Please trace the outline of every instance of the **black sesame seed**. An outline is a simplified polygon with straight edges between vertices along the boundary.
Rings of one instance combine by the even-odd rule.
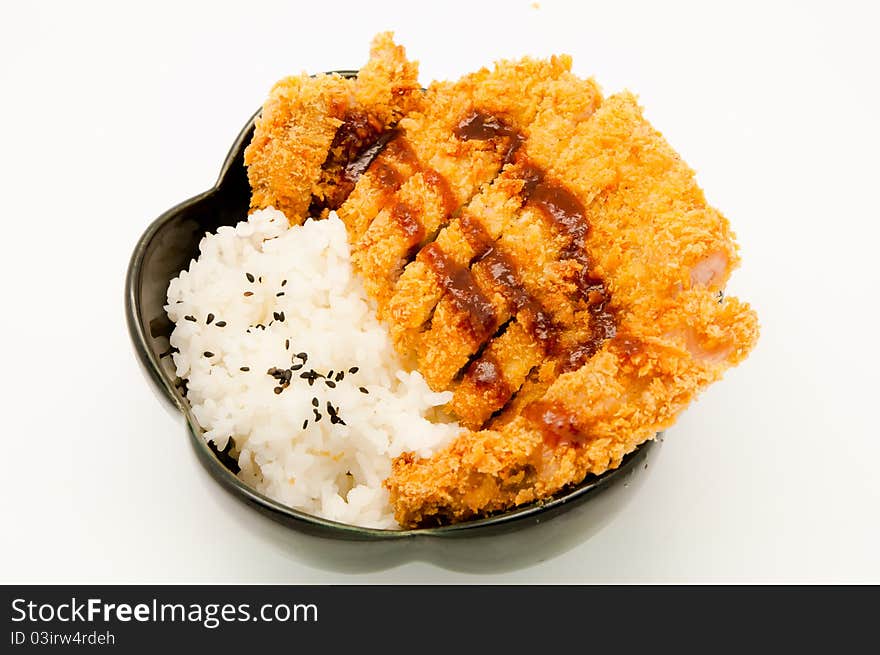
[[[292,371],[296,371],[302,369],[304,365],[300,364],[294,364],[291,368]]]
[[[246,297],[249,297],[253,295],[253,292],[249,291],[247,291],[242,294]]]
[[[289,350],[290,343],[289,339],[286,339],[285,342],[285,350]]]
[[[245,274],[248,281],[248,282],[253,283],[255,280],[254,276],[250,273],[247,273]]]
[[[280,313],[276,312],[273,312],[273,316],[274,320],[279,320],[280,322],[281,318],[279,317],[281,317]]]
[[[337,373],[334,379],[338,382],[339,381],[341,381],[344,377],[345,373],[342,371],[341,371]]]
[[[281,283],[281,287],[284,287],[286,285],[287,281],[285,278]]]
[[[335,388],[336,386],[335,382],[331,380],[326,380],[324,381],[327,386],[331,388]]]
[[[303,352],[296,354],[297,358],[302,360],[304,362],[306,361],[308,357],[307,353]]]
[[[337,424],[346,425],[346,424],[343,419],[336,415],[332,415],[330,418],[332,424]]]
[[[329,378],[333,378],[334,371],[332,369],[327,373],[326,377]]]
[[[326,406],[327,412],[332,416],[337,414],[338,410],[329,402],[331,401],[327,401]]]
[[[276,292],[276,297],[280,297],[285,295],[284,292],[278,292],[277,294]]]
[[[276,386],[274,389],[274,393],[277,395],[281,393],[282,393],[283,389],[281,386]]]
[[[314,408],[319,406],[319,402],[317,398],[315,397],[314,396],[311,402]]]
[[[213,313],[209,313],[206,318],[206,324],[211,324],[215,317]]]
[[[217,321],[219,322],[215,323],[215,326],[221,328],[226,326],[228,324],[224,321]]]
[[[307,419],[303,421],[302,429],[304,430],[307,428],[309,420]]]
[[[353,367],[351,367],[348,372],[351,374],[354,374],[358,372],[359,371],[359,367],[355,366]]]
[[[368,394],[370,392],[364,387],[359,387],[359,391],[364,394]]]
[[[207,358],[209,358],[214,357],[214,353],[210,351],[206,351],[202,354]]]
[[[194,317],[190,315],[186,315],[184,318],[184,319],[189,321],[196,322],[197,319]]]
[[[321,420],[322,416],[318,411],[317,409],[313,409],[313,411],[315,415],[315,422],[319,422]]]
[[[240,366],[240,371],[244,372],[248,372],[250,370],[249,367],[245,366],[241,367]]]
[[[286,319],[283,311],[281,311],[280,314],[280,319],[277,319],[281,322],[285,322]]]
[[[262,277],[261,275],[258,279],[258,282],[261,283],[262,283]]]

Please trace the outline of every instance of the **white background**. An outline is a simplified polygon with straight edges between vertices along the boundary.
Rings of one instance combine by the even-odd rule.
[[[564,3],[515,1],[495,4],[466,3],[240,3],[3,3],[0,13],[0,140],[3,421],[0,582],[811,582],[880,581],[880,442],[878,438],[878,155],[880,151],[877,16],[873,3]],[[455,573],[424,562],[358,575],[311,567],[284,545],[283,532],[221,491],[196,462],[181,421],[158,402],[137,365],[123,321],[123,281],[129,253],[145,226],[166,208],[211,186],[228,147],[275,80],[289,73],[359,67],[366,59],[370,37],[389,28],[421,63],[422,81],[460,75],[499,58],[570,52],[577,74],[594,75],[608,94],[627,87],[639,94],[647,115],[695,169],[709,199],[732,219],[744,259],[728,290],[751,301],[762,319],[762,338],[751,358],[704,395],[671,429],[635,500],[601,532],[555,559],[501,575]]]

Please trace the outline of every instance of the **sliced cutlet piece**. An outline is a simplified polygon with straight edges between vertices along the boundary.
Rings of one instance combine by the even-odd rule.
[[[394,125],[407,113],[421,107],[423,93],[418,80],[418,62],[407,59],[405,48],[394,43],[392,32],[385,32],[377,35],[371,43],[370,56],[367,62],[358,72],[353,89],[355,104],[368,110],[370,114],[384,125]]]
[[[406,60],[404,49],[394,44],[389,32],[377,36],[371,49],[370,60],[356,79],[345,79],[336,74],[311,76],[305,74],[285,78],[274,85],[255,124],[255,133],[245,152],[245,161],[252,190],[251,208],[276,207],[285,213],[291,222],[300,224],[311,208],[312,213],[320,213],[342,200],[367,162],[357,163],[397,121],[405,113],[418,105],[421,95],[417,79],[417,64]]]
[[[342,123],[349,96],[348,82],[337,75],[323,75],[313,78],[303,74],[297,77],[288,77],[275,84],[256,121],[255,133],[245,152],[245,162],[252,191],[251,209],[274,207],[284,212],[290,222],[299,223],[305,216],[310,204],[313,191],[321,175],[322,166],[338,128]]]
[[[419,252],[414,261],[408,264],[396,285],[394,295],[389,303],[387,315],[393,337],[397,343],[415,344],[410,337],[417,336],[421,328],[429,319],[437,303],[446,291],[441,274],[432,263],[437,259],[436,249],[440,250],[454,267],[467,268],[472,259],[485,251],[487,239],[489,243],[498,237],[505,222],[517,214],[522,204],[520,193],[523,187],[523,180],[502,172],[490,185],[484,187],[438,235],[434,242]]]
[[[416,156],[402,132],[398,130],[391,134],[391,138],[372,162],[365,173],[360,176],[351,193],[343,204],[337,209],[337,214],[346,226],[349,243],[359,242],[373,218],[391,201],[404,182],[417,172],[418,161]]]
[[[498,409],[495,402],[506,393],[515,393],[532,367],[541,362],[538,354],[531,365],[521,365],[526,352],[520,353],[520,361],[501,361],[500,366],[493,366],[494,344],[500,340],[500,351],[509,352],[510,346],[523,340],[518,328],[509,336],[510,325],[504,326],[510,318],[528,332],[536,343],[535,353],[552,351],[559,331],[571,323],[574,286],[565,280],[573,266],[560,260],[570,239],[547,222],[541,212],[528,205],[503,214],[495,213],[490,217],[472,212],[470,206],[459,222],[467,225],[463,230],[468,234],[470,248],[475,254],[469,269],[461,267],[454,276],[439,275],[440,285],[447,291],[436,308],[428,329],[421,333],[417,341],[420,370],[433,389],[449,388],[455,376],[484,343],[488,352],[464,373],[464,387],[459,395],[458,409],[463,411],[468,402],[462,402],[461,394],[473,393],[483,397],[486,410],[485,418]],[[460,290],[472,286],[491,302],[494,314],[484,330],[472,320],[474,299]],[[506,169],[499,178],[519,179],[522,185],[527,185],[517,165]],[[497,377],[489,388],[489,371],[501,374],[508,370],[510,377]],[[470,413],[458,416],[470,425],[476,420]],[[483,228],[482,236],[474,237],[478,226]],[[443,270],[433,262],[429,262],[436,272]]]
[[[370,223],[361,239],[355,243],[352,256],[354,265],[364,279],[369,294],[377,300],[381,318],[394,290],[394,286],[407,259],[425,244],[433,240],[437,232],[481,187],[492,180],[519,144],[519,132],[508,129],[508,125],[529,125],[533,119],[548,86],[567,72],[570,62],[567,58],[555,58],[548,61],[523,60],[515,62],[500,62],[492,71],[484,69],[453,84],[444,83],[431,86],[425,97],[425,112],[412,114],[401,120],[400,127],[417,159],[420,171],[403,183],[372,221],[358,220],[360,224]]]
[[[352,85],[353,103],[346,112],[344,121],[337,131],[322,167],[322,172],[311,202],[313,215],[326,215],[329,211],[338,209],[350,195],[360,177],[384,146],[396,134],[392,129],[406,113],[419,109],[422,105],[423,93],[418,83],[418,63],[407,60],[404,48],[395,44],[389,32],[378,35],[372,42],[369,61],[359,71]]]
[[[472,273],[478,280],[488,277],[495,289],[507,299],[510,312],[514,317],[503,332],[489,341],[484,350],[466,368],[460,382],[454,388],[455,394],[450,407],[463,424],[472,429],[479,429],[492,414],[502,409],[525,381],[533,368],[555,353],[560,334],[576,325],[580,318],[575,310],[577,288],[569,279],[576,273],[577,263],[559,259],[568,245],[568,238],[542,217],[542,212],[527,204],[486,253],[472,265]]]
[[[614,336],[616,329],[616,306],[630,306],[628,297],[614,298],[597,270],[591,270],[591,261],[599,271],[612,235],[590,230],[591,213],[604,213],[606,189],[617,187],[617,176],[608,174],[608,168],[626,171],[634,150],[651,145],[638,142],[647,133],[631,97],[624,95],[609,99],[609,108],[597,114],[595,121],[578,125],[570,146],[559,149],[552,130],[536,130],[529,143],[532,152],[556,155],[546,163],[550,169],[562,172],[580,170],[567,187],[540,182],[530,197],[530,203],[539,205],[550,222],[572,237],[567,262],[575,266],[569,277],[578,289],[570,298],[572,319],[561,318],[555,321],[558,333],[552,347],[525,347],[521,331],[510,331],[499,339],[512,341],[502,352],[517,353],[514,360],[500,355],[501,345],[491,344],[480,358],[471,363],[455,393],[452,408],[468,427],[475,428],[500,409],[525,380],[530,366],[542,365],[542,379],[551,379],[564,372],[577,369],[598,351],[605,340]],[[622,191],[612,195],[611,204],[628,203],[646,208],[651,218],[668,214],[669,197],[659,200],[650,192],[625,184]],[[732,242],[728,239],[714,249],[700,247],[699,252],[717,254],[690,259],[697,262],[695,276],[708,282],[718,271],[719,264],[728,261]],[[696,211],[710,212],[693,184],[681,191],[676,201],[679,210],[689,215]],[[713,225],[723,233],[725,221],[710,217],[695,224]],[[528,266],[531,261],[526,250],[513,259]],[[645,220],[634,229],[634,237],[644,239]],[[673,152],[667,151],[664,166],[677,163]],[[677,242],[679,246],[693,249],[692,240],[688,237]],[[494,386],[486,383],[489,371],[496,373]],[[639,289],[644,290],[646,282],[656,285],[658,278],[640,282]],[[610,223],[599,218],[596,223],[618,226],[617,218]],[[668,293],[668,288],[657,285],[653,292]],[[640,165],[646,168],[653,166],[650,157]],[[655,233],[662,233],[663,225],[658,220]],[[520,404],[505,411],[519,412]],[[663,167],[654,172],[663,179]],[[551,300],[547,305],[552,308],[560,306]],[[676,253],[670,250],[665,256],[671,259]]]
[[[471,270],[473,277],[488,276],[496,291],[508,299],[516,316],[540,343],[516,361],[507,362],[511,378],[497,377],[492,385],[486,383],[488,371],[503,373],[505,369],[493,365],[495,354],[491,346],[485,361],[478,361],[465,372],[464,386],[453,406],[466,415],[458,415],[469,425],[478,425],[501,407],[519,389],[530,369],[554,349],[555,332],[566,327],[543,306],[548,303],[558,313],[565,313],[573,302],[571,294],[561,293],[555,279],[557,260],[576,258],[586,230],[583,203],[550,178],[543,168],[551,163],[537,160],[530,145],[532,141],[552,142],[562,149],[553,158],[577,156],[565,144],[565,138],[588,124],[597,100],[592,82],[566,77],[548,84],[547,93],[530,128],[528,140],[523,136],[511,163],[499,177],[520,180],[519,201],[528,205],[506,221],[497,232],[486,230],[493,241],[484,262],[478,253]],[[435,388],[447,388],[458,372],[481,347],[489,336],[472,329],[454,337],[454,325],[461,325],[470,308],[452,293],[440,300],[429,327],[419,340],[418,361],[427,381]],[[569,100],[568,115],[559,119],[559,95]],[[505,338],[513,343],[522,341],[522,335],[518,331]],[[496,326],[503,324],[507,317],[497,316]],[[423,283],[431,284],[431,277],[422,275]],[[500,348],[508,351],[509,345],[502,342]],[[572,106],[572,95],[579,100]],[[442,320],[450,320],[452,325],[445,325]]]
[[[461,382],[456,386],[453,399],[449,407],[464,427],[473,430],[481,429],[494,412],[501,410],[518,391],[538,360],[543,356],[543,350],[540,343],[535,341],[527,329],[518,321],[512,321],[505,332],[490,342],[480,356],[469,364]]]
[[[758,327],[754,311],[732,296],[719,302],[716,294],[736,260],[736,247],[725,218],[707,205],[691,171],[643,117],[632,95],[622,94],[608,98],[592,119],[590,128],[574,135],[571,142],[584,156],[554,171],[577,196],[599,185],[602,189],[588,205],[589,230],[586,236],[587,276],[582,284],[586,296],[597,292],[613,310],[616,332],[591,356],[573,362],[574,370],[543,378],[545,366],[533,371],[523,390],[524,400],[510,403],[518,414],[492,421],[500,430],[467,431],[433,458],[419,459],[407,454],[396,461],[387,484],[402,526],[428,524],[439,518],[457,520],[545,497],[591,473],[601,474],[658,431],[667,428],[700,391],[745,357],[757,341]],[[586,345],[574,340],[560,357],[570,357],[576,347]],[[563,371],[564,358],[555,367]]]
[[[491,185],[480,194],[439,238],[420,252],[419,258],[432,272],[432,277],[444,294],[434,309],[428,329],[423,332],[410,330],[400,336],[392,327],[392,334],[398,345],[408,338],[415,347],[419,369],[432,389],[448,389],[457,374],[474,354],[518,311],[509,287],[519,282],[507,280],[493,274],[493,262],[498,269],[497,242],[506,231],[513,230],[520,217],[522,200],[519,196],[525,182],[508,167]],[[541,247],[534,254],[544,266],[553,261],[551,248]],[[498,189],[516,192],[513,196],[498,193]],[[551,253],[548,259],[540,258],[541,253]]]
[[[608,341],[600,352],[579,370],[562,375],[554,382],[541,401],[533,402],[499,431],[465,432],[450,446],[428,461],[407,454],[397,459],[387,483],[398,522],[405,527],[434,524],[438,521],[457,521],[547,497],[590,474],[599,474],[619,464],[624,456],[660,430],[667,428],[700,391],[721,377],[725,370],[742,360],[754,344],[758,333],[755,315],[747,306],[730,297],[720,304],[714,295],[704,289],[684,292],[681,305],[673,305],[659,317],[658,329],[674,330],[668,335],[648,335]],[[675,325],[690,331],[689,336],[673,336]]]
[[[554,78],[548,78],[534,95],[535,106],[530,105],[525,127],[512,123],[506,124],[501,122],[506,115],[497,106],[499,100],[506,101],[503,97],[483,99],[486,104],[478,107],[479,111],[457,109],[462,117],[460,124],[468,129],[457,129],[457,135],[471,140],[487,139],[493,135],[493,131],[486,128],[479,129],[480,125],[495,125],[495,132],[518,132],[513,145],[530,148],[526,139],[532,131],[542,134],[542,150],[536,154],[550,160],[565,142],[566,136],[577,124],[588,119],[601,103],[601,92],[592,80],[580,80],[567,71],[568,61],[562,58],[555,65],[565,64],[566,70]],[[392,331],[417,330],[427,322],[444,291],[435,272],[418,255],[413,262],[409,263],[397,282],[387,315],[392,324]],[[474,197],[472,213],[491,219],[494,211],[507,215],[512,209],[508,206],[522,204],[521,190],[524,182],[518,176],[499,176],[493,187]],[[454,220],[438,234],[437,241],[446,253],[456,259],[458,265],[465,265],[465,259],[475,256],[462,242],[468,233]],[[413,340],[398,334],[399,341],[409,343]],[[533,69],[523,69],[522,74],[535,75]],[[508,158],[513,159],[515,152],[510,152]]]
[[[397,134],[385,149],[391,152],[388,157],[380,156],[361,179],[347,202],[340,208],[339,215],[346,224],[352,249],[353,264],[364,280],[367,291],[378,302],[381,316],[389,286],[402,268],[408,254],[434,235],[439,227],[470,198],[481,183],[490,181],[500,169],[508,144],[504,142],[475,141],[454,149],[449,147],[454,124],[450,123],[449,113],[458,102],[468,103],[472,83],[431,85],[425,96],[426,112],[413,112],[401,121]]]
[[[736,243],[727,219],[707,203],[703,193],[695,181],[693,172],[655,129],[645,120],[634,96],[626,92],[610,97],[595,117],[597,129],[574,135],[571,145],[590,156],[559,171],[573,192],[595,186],[595,178],[614,180],[589,206],[590,229],[587,240],[591,273],[606,282],[613,304],[626,314],[651,315],[658,298],[665,298],[692,286],[706,286],[711,292],[722,289],[731,271],[739,262]]]

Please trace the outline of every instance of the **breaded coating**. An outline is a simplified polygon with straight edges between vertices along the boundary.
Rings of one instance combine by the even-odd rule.
[[[576,80],[569,72],[570,61],[567,57],[538,61],[527,58],[516,62],[501,61],[491,70],[483,69],[454,83],[435,83],[426,91],[424,112],[414,112],[400,122],[395,152],[408,154],[410,173],[404,180],[401,174],[391,189],[382,186],[381,178],[387,171],[369,169],[338,213],[348,227],[353,249],[353,264],[362,275],[368,293],[377,300],[380,318],[385,318],[386,309],[404,265],[421,247],[434,240],[439,230],[486,184],[492,181],[519,145],[520,134],[505,129],[505,123],[527,126],[534,120],[551,89],[563,79]],[[598,103],[598,91],[593,83],[585,83],[583,104],[588,107]],[[377,201],[363,201],[376,196],[375,187],[384,188]],[[372,217],[363,215],[368,206],[379,211]],[[393,166],[395,156],[381,162],[384,167]]]
[[[624,455],[671,424],[697,393],[750,352],[758,335],[757,318],[749,306],[729,297],[719,303],[717,295],[738,258],[727,220],[707,204],[689,169],[644,118],[630,93],[610,97],[573,137],[564,153],[547,167],[565,181],[567,190],[583,202],[589,223],[583,246],[585,268],[592,280],[601,280],[602,311],[615,320],[614,330],[595,352],[579,351],[577,341],[564,345],[557,360],[541,364],[543,394],[524,403],[511,403],[506,411],[514,412],[495,430],[464,432],[451,446],[429,459],[399,457],[387,482],[400,524],[408,527],[460,520],[542,498],[584,478],[618,465]],[[603,313],[594,312],[599,323]]]
[[[252,190],[251,209],[273,206],[284,212],[292,223],[301,223],[310,212],[319,214],[340,205],[353,186],[359,171],[347,169],[386,132],[406,113],[417,107],[421,101],[417,64],[406,60],[404,49],[394,44],[391,33],[383,33],[374,38],[369,61],[354,79],[345,79],[336,74],[311,77],[304,74],[283,79],[274,86],[256,122],[255,133],[245,152],[245,161]]]
[[[465,520],[548,497],[586,478],[617,466],[627,454],[671,424],[698,393],[747,356],[758,338],[757,317],[745,302],[719,295],[740,257],[727,219],[707,203],[692,171],[644,117],[634,95],[622,92],[604,100],[595,82],[573,76],[569,57],[504,61],[453,82],[434,82],[423,92],[417,84],[417,68],[386,33],[374,39],[370,60],[354,81],[330,75],[292,77],[278,83],[266,103],[246,155],[254,208],[275,205],[294,223],[335,209],[348,230],[352,262],[404,362],[419,370],[433,389],[454,392],[448,410],[465,428],[454,442],[428,459],[407,453],[396,459],[386,483],[400,526],[410,528]]]
[[[407,454],[397,459],[388,483],[399,524],[411,527],[458,521],[549,496],[590,474],[599,474],[620,464],[623,457],[660,430],[667,428],[703,388],[720,377],[725,369],[741,361],[753,345],[758,332],[755,313],[735,299],[727,297],[722,304],[706,289],[691,289],[667,306],[656,327],[642,323],[645,333],[630,332],[626,338],[612,339],[580,369],[560,376],[539,401],[531,403],[500,431],[465,432],[449,447],[430,459],[419,459]]]
[[[569,72],[570,62],[566,57],[550,60],[554,67],[545,74],[533,60],[526,59],[516,64],[507,64],[521,79],[518,86],[532,91],[530,96],[523,98],[515,85],[497,98],[479,98],[479,104],[474,105],[479,111],[466,112],[459,109],[456,116],[472,121],[470,125],[478,125],[480,120],[489,125],[496,125],[495,129],[473,134],[465,143],[501,142],[507,148],[506,156],[510,163],[520,149],[530,149],[532,141],[528,136],[531,130],[541,134],[546,143],[553,141],[558,145],[576,124],[587,119],[601,102],[601,92],[592,80],[580,80]],[[444,290],[438,283],[438,275],[418,255],[415,261],[409,263],[398,281],[390,302],[389,315],[393,333],[399,329],[418,329],[426,322]],[[503,217],[515,214],[522,204],[523,179],[509,171],[494,180],[491,186],[472,199],[464,217],[477,224],[493,239],[497,239],[503,228]],[[473,228],[454,221],[437,236],[436,244],[461,267],[477,254],[467,240],[473,240]],[[519,116],[503,108],[512,103],[511,94],[520,101],[526,101],[526,109]],[[558,103],[563,89],[567,90],[565,113],[560,117]],[[528,87],[525,80],[536,80]],[[510,139],[513,131],[518,138]]]

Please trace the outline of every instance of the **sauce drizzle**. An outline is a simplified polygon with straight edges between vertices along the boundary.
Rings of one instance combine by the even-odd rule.
[[[502,162],[502,166],[512,161],[516,153],[525,141],[524,136],[517,130],[509,125],[502,119],[494,115],[477,110],[473,110],[459,121],[453,132],[458,139],[463,141],[476,140],[492,140],[502,138],[510,138],[510,143]]]
[[[425,233],[424,227],[419,218],[417,210],[411,205],[405,202],[396,202],[390,211],[391,217],[399,226],[406,237],[407,242],[410,246],[414,246],[418,244],[424,239]]]
[[[477,286],[469,270],[452,261],[435,241],[420,251],[425,262],[433,269],[439,280],[441,285],[450,295],[451,300],[457,309],[468,316],[470,328],[475,339],[483,343],[498,327],[494,307]]]
[[[551,449],[563,444],[569,444],[576,447],[584,445],[590,441],[590,435],[578,422],[576,417],[559,402],[539,400],[528,404],[523,411],[523,416],[540,430],[545,442]]]
[[[553,350],[559,329],[553,319],[545,310],[541,303],[526,291],[519,278],[514,265],[506,255],[499,248],[492,247],[479,260],[484,263],[489,274],[499,291],[513,306],[515,313],[523,312],[527,313],[530,319],[527,326],[533,337],[540,343],[546,352]]]
[[[361,174],[366,170],[385,145],[394,135],[394,130],[383,131],[382,125],[373,117],[363,111],[348,111],[343,117],[343,122],[337,129],[322,167],[322,181],[326,189],[324,199],[313,196],[310,208],[310,214],[318,215],[325,209],[337,210],[349,196]]]

